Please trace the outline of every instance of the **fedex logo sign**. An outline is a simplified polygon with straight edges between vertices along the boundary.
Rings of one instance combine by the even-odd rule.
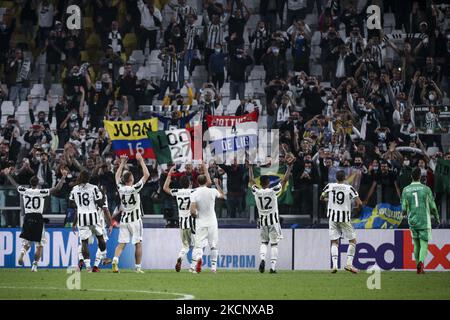
[[[376,247],[370,243],[362,242],[357,244],[353,265],[357,268],[364,270],[376,264],[383,270],[402,269],[415,269],[416,265],[413,254],[414,250],[411,234],[409,230],[396,230],[394,234],[394,243],[383,243]],[[450,270],[450,244],[446,243],[440,246],[429,242],[429,253],[424,268],[433,270],[438,269]],[[348,248],[348,244],[341,244],[339,247],[339,260],[345,257]]]

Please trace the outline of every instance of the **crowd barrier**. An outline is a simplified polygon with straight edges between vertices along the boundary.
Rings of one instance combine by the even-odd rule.
[[[415,263],[413,257],[413,245],[409,230],[356,230],[358,242],[354,262],[355,267],[364,270],[376,264],[383,270],[404,270],[415,269]],[[330,269],[329,238],[327,229],[283,229],[283,239],[279,244],[278,268],[282,270],[326,270]],[[218,267],[224,269],[237,269],[252,270],[257,269],[259,262],[259,249],[260,241],[258,229],[219,229],[219,254]],[[173,269],[181,243],[178,229],[161,229],[145,228],[144,233],[142,266],[146,269]],[[77,234],[66,228],[46,229],[47,246],[46,244],[39,266],[46,268],[65,268],[76,265],[78,260],[78,239]],[[427,270],[450,270],[450,229],[438,229],[433,231],[433,238],[430,243],[428,256],[425,265]],[[15,268],[19,267],[17,263],[21,248],[20,229],[0,229],[0,268]],[[122,254],[119,265],[122,268],[134,268],[134,248],[129,244]],[[118,230],[114,229],[107,244],[108,257],[112,258],[118,237]],[[346,260],[347,241],[342,241],[339,249],[340,267]],[[24,258],[25,267],[31,267],[34,248]],[[210,266],[209,250],[206,250],[203,262],[205,267]],[[189,268],[188,260],[191,256],[190,252],[182,267]],[[96,245],[92,245],[91,250],[91,257],[95,257]]]

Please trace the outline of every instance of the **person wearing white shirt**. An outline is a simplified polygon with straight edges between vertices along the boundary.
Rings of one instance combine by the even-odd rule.
[[[55,12],[53,4],[51,4],[49,0],[44,0],[39,3],[37,8],[39,23],[39,47],[42,48],[45,44],[46,39],[48,38],[54,21],[54,16]]]
[[[154,0],[146,0],[145,4],[143,0],[138,0],[138,8],[141,14],[141,28],[139,34],[139,46],[140,50],[145,51],[147,40],[149,40],[149,47],[150,51],[156,49],[157,33],[160,28],[162,24],[162,16],[160,10],[154,6]]]
[[[217,270],[218,246],[218,224],[215,209],[215,202],[216,198],[224,199],[224,194],[219,184],[219,179],[214,179],[216,189],[210,188],[208,186],[208,177],[209,173],[206,170],[206,175],[200,175],[197,180],[200,186],[191,194],[191,202],[190,211],[192,216],[196,218],[196,230],[193,258],[196,262],[195,272],[197,273],[201,272],[203,248],[204,247],[203,243],[207,240],[211,251],[211,270],[214,274]]]

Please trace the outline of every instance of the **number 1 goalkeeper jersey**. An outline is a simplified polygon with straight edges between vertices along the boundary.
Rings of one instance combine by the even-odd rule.
[[[412,182],[411,184],[405,187],[402,193],[402,211],[407,212],[409,227],[415,229],[431,229],[431,214],[438,219],[438,213],[431,189],[419,182]]]

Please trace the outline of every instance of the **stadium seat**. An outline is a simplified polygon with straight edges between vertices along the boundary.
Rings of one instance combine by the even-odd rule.
[[[3,101],[2,105],[1,106],[2,114],[7,115],[13,115],[15,113],[15,109],[14,105],[12,101]]]
[[[45,89],[43,85],[44,84],[34,84],[30,92],[30,95],[34,98],[39,98],[41,99],[45,97]]]
[[[29,105],[28,101],[22,101],[17,108],[16,114],[19,115],[28,115],[29,113]]]
[[[240,100],[230,100],[225,109],[226,110],[225,113],[227,115],[233,115],[235,114],[238,107],[240,103]]]
[[[64,91],[62,85],[58,83],[55,83],[51,85],[50,91],[49,91],[52,96],[58,96],[58,97],[63,95],[64,93]]]
[[[129,59],[130,62],[135,65],[140,66],[144,65],[145,61],[145,56],[142,50],[133,50],[131,55]]]
[[[46,113],[47,115],[49,111],[49,102],[47,101],[43,100],[41,101],[40,101],[36,108],[36,112],[40,112],[42,111]]]

